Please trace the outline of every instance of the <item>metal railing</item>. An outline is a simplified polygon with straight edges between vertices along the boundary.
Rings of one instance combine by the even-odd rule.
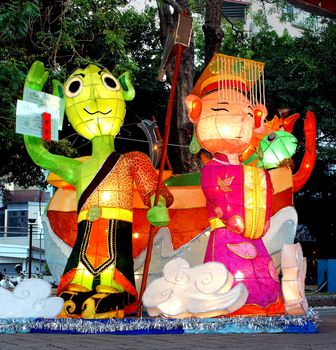
[[[45,258],[41,259],[44,254],[44,235],[43,228],[33,223],[29,223],[26,227],[18,227],[0,226],[0,244],[2,244],[10,247],[12,245],[14,250],[14,246],[28,245],[28,256],[26,259],[26,267],[27,265],[26,273],[28,277],[32,277],[34,273],[32,270],[33,250],[36,250],[38,248],[39,255],[38,259],[39,263],[39,271],[42,271],[42,265],[45,261]],[[15,256],[15,252],[13,251],[13,252]]]
[[[25,227],[16,227],[4,226],[0,226],[0,238],[21,237],[29,237],[30,231],[30,225],[29,225]],[[35,224],[33,224],[32,227],[32,236],[34,240],[37,239],[43,238],[43,228],[39,227]]]

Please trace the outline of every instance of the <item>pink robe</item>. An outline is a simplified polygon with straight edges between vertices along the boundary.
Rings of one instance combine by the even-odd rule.
[[[282,299],[280,282],[271,258],[264,245],[261,238],[267,229],[269,223],[272,188],[269,175],[265,170],[243,165],[233,165],[228,163],[225,155],[215,155],[217,156],[203,167],[201,180],[202,188],[206,198],[209,217],[212,229],[205,256],[204,262],[215,261],[223,263],[234,276],[234,285],[241,282],[247,287],[249,295],[245,305],[254,305],[265,308]]]

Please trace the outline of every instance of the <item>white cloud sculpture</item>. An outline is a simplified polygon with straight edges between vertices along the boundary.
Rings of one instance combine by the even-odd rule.
[[[57,316],[62,310],[64,302],[62,298],[58,297],[51,297],[51,286],[47,281],[39,279],[26,279],[16,286],[12,292],[0,286],[0,318],[35,318],[40,317],[49,318]]]
[[[216,262],[210,262],[191,268],[188,262],[182,258],[177,258],[167,263],[163,270],[163,277],[157,279],[150,283],[143,296],[143,303],[147,310],[149,316],[184,317],[212,317],[229,314],[242,307],[245,303],[248,296],[248,291],[245,285],[241,283],[232,288],[233,281],[233,277],[223,264]]]
[[[303,252],[300,243],[294,244],[284,244],[281,256],[282,278],[282,289],[285,301],[285,308],[287,313],[291,315],[299,315],[306,314],[308,309],[308,303],[305,294],[305,283],[307,263],[306,259],[303,255]]]
[[[270,218],[270,226],[268,230],[265,234],[262,239],[265,246],[268,252],[271,256],[276,269],[279,275],[281,269],[281,255],[282,249],[284,244],[293,244],[295,237],[297,229],[298,219],[297,213],[294,207],[288,207],[283,208]]]

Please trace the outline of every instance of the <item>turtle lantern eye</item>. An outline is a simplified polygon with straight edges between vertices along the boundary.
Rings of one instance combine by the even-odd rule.
[[[120,85],[118,80],[116,80],[115,76],[114,78],[112,74],[108,73],[103,73],[101,76],[102,82],[104,86],[108,89],[113,91],[118,90],[120,89]]]
[[[267,139],[269,142],[273,142],[276,138],[276,134],[273,132],[269,134],[267,138]]]
[[[70,98],[78,96],[83,89],[84,85],[82,80],[78,77],[75,77],[68,81],[68,82],[65,87],[64,92],[65,95]]]

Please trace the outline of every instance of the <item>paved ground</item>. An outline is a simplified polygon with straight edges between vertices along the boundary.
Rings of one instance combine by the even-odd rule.
[[[217,349],[240,349],[253,350],[257,349],[266,350],[280,349],[284,350],[291,349],[297,350],[304,349],[324,350],[329,349],[336,349],[336,309],[331,309],[327,310],[319,310],[321,322],[318,334],[227,334],[221,335],[217,334],[195,335],[117,335],[76,335],[54,334],[0,334],[0,350],[34,349],[38,350],[51,349],[79,349],[83,350],[118,349],[136,350],[141,349],[151,350],[162,349],[172,349],[176,350],[183,349]]]

